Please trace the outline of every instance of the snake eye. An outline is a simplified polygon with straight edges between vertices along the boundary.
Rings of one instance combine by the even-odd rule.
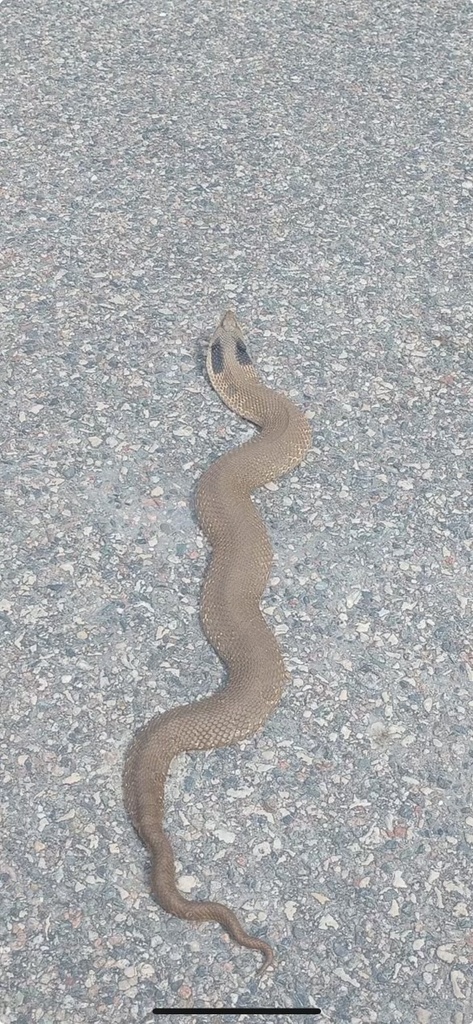
[[[220,341],[216,340],[211,347],[211,364],[213,373],[218,374],[223,372],[224,368],[224,361],[222,345]]]
[[[252,363],[251,357],[249,355],[245,345],[239,338],[236,343],[236,350],[237,360],[240,365],[247,365]]]

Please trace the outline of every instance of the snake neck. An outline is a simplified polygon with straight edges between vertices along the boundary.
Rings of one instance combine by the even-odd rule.
[[[196,493],[196,506],[198,515],[202,525],[200,509],[206,502],[205,496],[211,488],[213,494],[234,494],[235,498],[244,494],[249,495],[258,488],[278,478],[296,466],[301,462],[311,443],[311,431],[309,423],[302,412],[287,403],[279,406],[261,418],[260,432],[248,441],[223,455],[209,466],[198,482]]]

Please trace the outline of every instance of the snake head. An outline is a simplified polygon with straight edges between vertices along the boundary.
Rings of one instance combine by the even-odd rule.
[[[211,382],[215,389],[225,401],[233,407],[232,399],[245,381],[257,379],[251,358],[245,344],[240,326],[233,312],[229,309],[223,316],[210,340],[207,356],[207,371]]]

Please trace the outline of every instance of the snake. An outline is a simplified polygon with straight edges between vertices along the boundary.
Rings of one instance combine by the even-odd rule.
[[[151,857],[151,893],[163,910],[189,922],[217,921],[237,944],[263,954],[262,971],[274,962],[274,950],[265,940],[246,931],[233,909],[216,901],[189,899],[178,890],[173,849],[163,825],[166,780],[171,762],[179,753],[227,747],[255,734],[278,704],[289,677],[278,642],[262,614],[259,603],[269,579],[273,555],[268,532],[251,496],[257,488],[272,482],[300,464],[311,445],[312,435],[308,418],[287,396],[263,384],[248,352],[241,327],[231,309],[226,311],[208,342],[206,365],[210,383],[227,407],[260,429],[248,440],[218,457],[202,474],[195,489],[195,511],[200,528],[210,544],[211,554],[201,593],[200,616],[202,630],[227,672],[221,688],[188,704],[179,705],[154,716],[135,733],[125,755],[122,780],[125,810]]]

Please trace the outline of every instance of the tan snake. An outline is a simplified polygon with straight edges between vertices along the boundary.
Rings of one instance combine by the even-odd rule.
[[[196,511],[200,525],[212,548],[211,562],[203,584],[200,610],[203,632],[227,669],[227,684],[211,695],[156,716],[135,734],[124,760],[123,785],[125,806],[136,829],[149,850],[152,858],[151,889],[159,904],[168,912],[186,920],[219,922],[239,945],[259,951],[264,955],[263,969],[273,961],[273,950],[266,942],[247,933],[232,910],[218,902],[187,900],[177,888],[173,850],[163,827],[165,781],[171,761],[180,752],[224,747],[254,734],[277,705],[288,676],[276,639],[261,614],[259,603],[269,575],[273,554],[266,528],[251,499],[251,492],[299,465],[311,444],[311,431],[307,418],[288,398],[262,385],[248,354],[238,322],[230,310],[223,317],[211,339],[207,356],[207,372],[214,388],[228,407],[260,428],[258,435],[220,457],[202,474],[196,490]]]

